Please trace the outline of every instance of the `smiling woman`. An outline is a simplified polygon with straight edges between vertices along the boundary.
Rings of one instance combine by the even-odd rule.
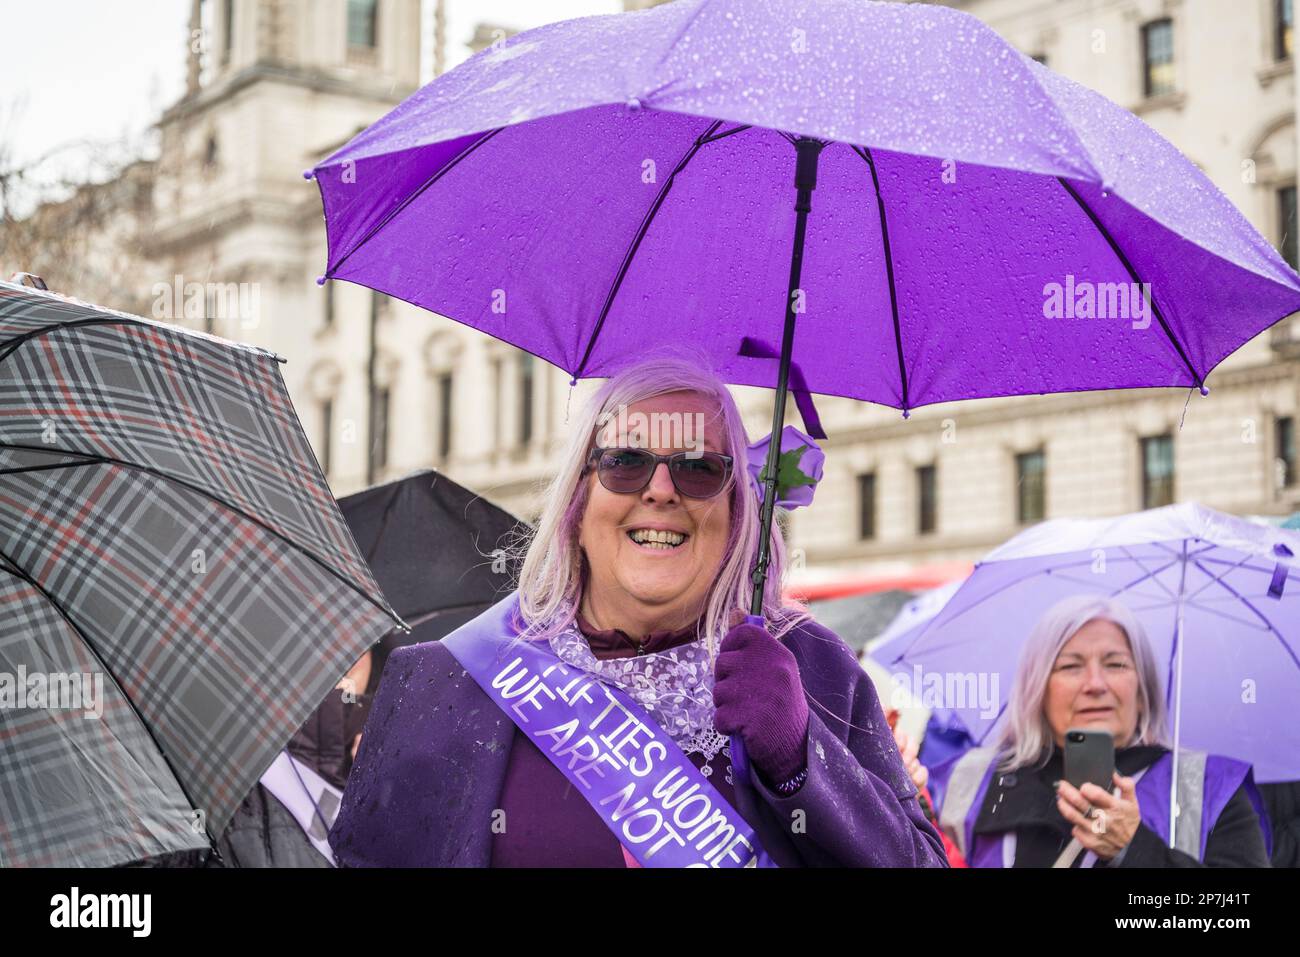
[[[763,626],[746,622],[760,533],[757,493],[744,467],[749,439],[727,386],[696,362],[669,357],[648,359],[608,380],[579,414],[526,552],[516,592],[445,640],[396,651],[386,669],[330,841],[343,865],[416,866],[944,866],[939,835],[925,819],[874,690],[848,646],[801,610],[780,601],[785,549],[774,525]],[[740,734],[751,764],[748,776],[732,773],[729,743]]]
[[[1249,763],[1180,748],[1176,787],[1178,814],[1171,842],[1170,797],[1174,768],[1167,739],[1165,699],[1155,658],[1142,625],[1124,604],[1096,595],[1078,595],[1063,600],[1044,614],[1023,648],[998,745],[976,748],[933,769],[930,783],[940,806],[940,824],[974,867],[1092,866],[1115,867],[1268,866],[1269,827]],[[1115,750],[1112,790],[1087,782],[1077,789],[1064,779],[1063,751],[1068,730],[1104,731],[1112,737]]]

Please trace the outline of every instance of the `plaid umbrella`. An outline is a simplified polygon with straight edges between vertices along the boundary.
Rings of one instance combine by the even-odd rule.
[[[400,622],[361,557],[306,440],[272,353],[0,282],[0,865],[106,865],[207,845],[307,715],[365,649]]]

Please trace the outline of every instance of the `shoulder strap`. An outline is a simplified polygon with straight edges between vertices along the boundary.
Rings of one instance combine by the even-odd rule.
[[[958,847],[964,858],[968,856],[966,819],[997,754],[996,748],[981,747],[969,750],[957,760],[950,775],[940,812],[939,825]]]
[[[1175,829],[1173,847],[1197,859],[1201,860],[1201,837],[1203,818],[1205,773],[1207,761],[1207,752],[1179,748],[1177,766]]]

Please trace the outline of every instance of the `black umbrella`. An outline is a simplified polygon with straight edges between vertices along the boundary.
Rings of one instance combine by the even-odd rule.
[[[387,598],[412,629],[411,634],[391,633],[376,649],[370,688],[375,689],[384,663],[392,648],[441,638],[493,605],[515,586],[519,564],[505,553],[516,536],[528,530],[527,524],[436,471],[423,470],[399,480],[371,488],[340,499],[339,505],[363,554]]]

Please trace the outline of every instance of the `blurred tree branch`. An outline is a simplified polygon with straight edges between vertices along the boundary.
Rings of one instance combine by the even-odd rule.
[[[20,158],[16,128],[21,106],[0,104],[0,278],[7,279],[18,270],[42,275],[51,290],[135,312],[148,304],[140,285],[143,237],[147,236],[153,217],[153,192],[158,176],[158,163],[145,157],[145,144],[125,137],[110,141],[73,140],[30,159]]]

